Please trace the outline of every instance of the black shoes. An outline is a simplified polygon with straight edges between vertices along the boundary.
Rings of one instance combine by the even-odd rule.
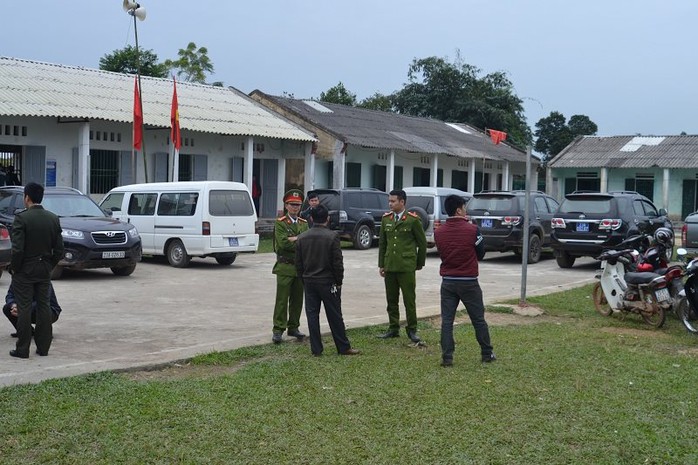
[[[494,353],[490,353],[492,354],[484,355],[482,357],[482,363],[490,363],[496,360],[496,357]]]
[[[14,332],[10,334],[11,337],[16,338],[18,337],[18,333],[16,332]]]
[[[397,330],[388,330],[388,331],[384,333],[377,336],[375,337],[382,339],[396,338],[399,337],[399,331]]]
[[[414,343],[418,343],[421,342],[421,339],[417,334],[415,330],[407,330],[407,335],[410,340]]]
[[[302,340],[304,337],[305,339],[305,334],[302,333],[296,329],[292,330],[290,329],[287,331],[287,335],[290,337],[294,337],[300,340]]]
[[[41,351],[38,349],[37,348],[36,353],[37,355],[42,356],[48,356],[48,352]]]
[[[272,341],[274,344],[278,344],[282,342],[282,333],[278,332],[274,332],[272,337]]]
[[[449,368],[453,366],[453,360],[451,359],[443,359],[441,363],[441,366],[445,368]]]
[[[9,353],[10,356],[18,358],[26,359],[30,358],[28,354],[25,355],[21,354],[16,350],[11,350]]]
[[[348,356],[353,355],[359,355],[360,353],[361,352],[357,349],[351,348],[347,349],[347,350],[340,352],[340,355],[344,355]]]

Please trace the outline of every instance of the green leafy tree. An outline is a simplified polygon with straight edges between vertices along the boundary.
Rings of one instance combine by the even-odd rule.
[[[536,141],[534,148],[536,151],[544,155],[544,163],[559,153],[577,137],[583,135],[594,135],[598,130],[598,126],[585,115],[573,115],[568,122],[563,114],[554,110],[548,117],[542,118],[535,125],[536,129],[535,133]]]
[[[130,74],[137,74],[138,68],[138,64],[140,61],[140,74],[146,76],[158,77],[162,78],[167,76],[169,68],[163,63],[158,63],[158,56],[151,50],[144,50],[140,49],[137,54],[135,47],[129,45],[122,49],[114,50],[112,53],[104,55],[99,61],[99,69],[109,71]]]
[[[204,84],[205,82],[207,73],[213,73],[214,67],[208,56],[208,51],[206,47],[197,47],[194,42],[190,42],[186,49],[180,49],[178,52],[178,60],[166,60],[165,65],[170,69],[175,70],[178,77],[182,78],[186,81]]]
[[[357,106],[363,108],[382,111],[390,112],[394,111],[392,98],[390,95],[386,95],[376,92],[371,96],[359,102]]]
[[[319,100],[323,102],[340,104],[350,106],[356,106],[357,100],[356,95],[350,92],[345,87],[341,80],[338,84],[332,87],[325,92],[321,92]]]
[[[443,58],[431,56],[427,58],[415,59],[410,66],[408,73],[408,82],[392,96],[394,108],[400,113],[455,122],[464,122],[483,129],[490,128],[508,132],[508,142],[522,149],[531,142],[531,132],[526,122],[522,100],[516,95],[513,85],[505,72],[495,72],[482,76],[481,70],[474,66],[462,62],[459,55],[452,63]]]

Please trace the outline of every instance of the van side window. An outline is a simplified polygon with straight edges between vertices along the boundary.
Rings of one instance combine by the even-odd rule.
[[[196,206],[198,202],[198,193],[163,193],[160,198],[157,213],[160,216],[193,216],[196,210]]]
[[[254,213],[253,205],[250,196],[247,191],[239,190],[211,190],[209,200],[209,214],[216,216],[252,216]]]
[[[101,203],[100,206],[103,210],[108,211],[121,211],[122,204],[124,195],[123,193],[113,193],[108,195]]]
[[[155,206],[157,199],[157,193],[134,193],[129,200],[128,210],[128,214],[133,216],[144,215],[153,215],[155,211]]]

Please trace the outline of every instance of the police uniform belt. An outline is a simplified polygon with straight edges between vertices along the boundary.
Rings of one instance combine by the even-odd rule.
[[[292,258],[287,257],[279,255],[277,255],[277,261],[280,263],[291,264],[295,264],[295,260]]]

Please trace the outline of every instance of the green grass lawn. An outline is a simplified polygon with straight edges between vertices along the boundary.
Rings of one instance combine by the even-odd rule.
[[[267,345],[198,357],[186,365],[155,372],[101,373],[0,390],[0,463],[32,463],[109,464],[116,463],[331,464],[698,464],[698,414],[696,403],[698,339],[686,333],[675,318],[668,318],[665,329],[653,330],[636,318],[603,317],[594,313],[589,286],[528,301],[546,310],[546,315],[529,319],[535,323],[490,326],[498,361],[482,366],[471,326],[462,323],[456,330],[457,349],[453,368],[440,368],[438,321],[420,321],[420,332],[428,348],[410,347],[405,337],[385,341],[376,339],[376,327],[349,331],[353,345],[364,352],[358,357],[335,356],[330,337],[325,337],[326,351],[320,359],[310,356],[308,344]]]

